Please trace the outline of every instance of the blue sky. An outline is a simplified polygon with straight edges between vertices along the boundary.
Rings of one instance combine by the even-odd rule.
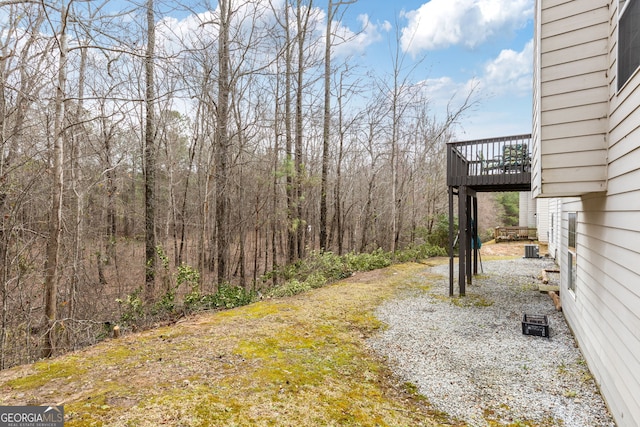
[[[418,64],[412,74],[412,82],[426,81],[433,114],[441,113],[454,95],[465,96],[472,85],[476,86],[475,99],[477,103],[472,110],[468,110],[457,130],[457,139],[461,140],[531,133],[532,87],[532,49],[534,0],[359,0],[347,6],[341,6],[341,24],[343,33],[353,35],[351,41],[335,48],[335,56],[351,56],[362,69],[374,69],[377,73],[391,71],[392,49],[399,33],[401,50],[408,61]],[[179,17],[175,10],[170,14],[175,20],[166,23],[178,33],[180,27],[195,29],[201,21],[190,19],[187,14]],[[327,0],[314,0],[313,5],[321,11],[316,17],[321,20],[326,19]],[[257,0],[267,5],[281,5],[285,0]],[[217,0],[211,0],[213,8],[217,6]]]
[[[464,96],[471,84],[477,84],[476,108],[467,112],[457,132],[459,140],[510,135],[531,132],[532,88],[532,49],[534,0],[358,0],[346,7],[341,23],[344,31],[358,35],[354,41],[338,48],[343,50],[342,54],[357,56],[356,61],[363,69],[374,69],[378,72],[386,70],[392,72],[390,46],[394,45],[397,33],[401,35],[400,44],[409,61],[415,60],[419,63],[412,76],[414,80],[422,80],[428,83],[434,114],[442,110],[453,95]],[[181,27],[195,29],[202,22],[190,18],[192,11],[203,12],[208,7],[217,7],[217,0],[185,0],[191,7],[189,11],[177,9],[174,2],[159,0],[158,3],[174,20],[168,25],[179,31]],[[314,7],[326,10],[328,0],[313,0]],[[111,0],[113,7],[131,7],[131,3]],[[282,4],[284,0],[256,0],[265,4]],[[318,16],[327,19],[322,12]]]
[[[431,85],[435,112],[449,100],[454,93],[465,94],[471,82],[477,82],[477,106],[465,116],[458,131],[458,140],[510,135],[531,132],[532,83],[532,49],[534,0],[395,0],[361,0],[349,6],[343,18],[343,25],[355,32],[363,29],[363,22],[367,22],[358,44],[364,63],[380,70],[390,66],[390,47],[397,34],[401,34],[401,45],[408,58],[422,61],[414,73],[414,79],[426,79]],[[317,7],[327,7],[323,2],[316,2]]]

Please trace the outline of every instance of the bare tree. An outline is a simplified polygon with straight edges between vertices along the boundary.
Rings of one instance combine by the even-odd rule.
[[[37,182],[41,180],[40,176],[42,171],[38,168],[29,173],[25,173],[24,161],[19,154],[31,152],[26,136],[30,123],[30,114],[35,108],[44,84],[37,76],[46,75],[45,68],[49,65],[46,55],[35,54],[41,49],[45,51],[49,50],[52,41],[44,41],[40,36],[45,18],[44,10],[38,4],[19,4],[7,6],[7,24],[4,28],[0,49],[0,242],[0,288],[2,308],[0,334],[0,370],[16,362],[16,357],[11,357],[10,353],[14,355],[19,352],[6,339],[12,326],[11,315],[16,316],[16,310],[12,310],[11,305],[24,287],[22,282],[29,273],[20,265],[28,259],[19,255],[22,249],[35,245],[35,238],[23,235],[24,225],[22,213],[27,211],[28,201]],[[21,341],[22,352],[29,353],[31,345]],[[16,329],[12,333],[19,333]]]
[[[191,15],[186,21],[166,19],[158,3],[148,0],[116,14],[92,2],[57,1],[53,3],[9,2],[6,23],[0,36],[0,292],[2,303],[0,368],[41,356],[41,336],[50,331],[46,354],[63,349],[53,334],[63,320],[70,348],[97,340],[104,320],[115,322],[142,290],[142,300],[152,304],[160,275],[155,251],[160,247],[174,263],[162,270],[162,277],[172,278],[173,269],[185,262],[199,269],[201,291],[212,291],[222,282],[248,287],[250,279],[259,284],[260,272],[274,278],[282,265],[304,257],[306,248],[338,251],[400,248],[419,241],[421,228],[430,229],[442,208],[443,146],[469,103],[453,104],[442,121],[431,115],[426,91],[398,50],[392,53],[394,71],[385,76],[378,70],[360,76],[352,58],[338,58],[340,14],[355,0],[329,0],[320,7],[312,0],[274,1],[271,7],[255,0],[221,0],[217,9]],[[141,27],[129,30],[132,15],[138,17]],[[47,284],[46,305],[41,302],[42,282]]]
[[[53,161],[51,173],[53,179],[51,212],[49,227],[49,238],[47,244],[44,287],[45,291],[45,312],[47,331],[42,351],[42,357],[50,357],[54,348],[55,326],[57,314],[58,273],[60,254],[60,241],[62,233],[63,196],[64,192],[64,166],[65,118],[65,105],[67,74],[67,56],[68,52],[67,35],[68,6],[63,2],[60,8],[60,27],[57,33],[57,48],[59,57],[57,83],[55,100],[54,133],[52,157]]]
[[[219,5],[218,34],[218,93],[216,115],[215,154],[216,198],[216,228],[217,250],[217,273],[218,283],[224,283],[228,278],[229,242],[228,228],[229,224],[229,196],[228,192],[229,152],[230,145],[228,127],[230,114],[229,101],[231,89],[230,74],[230,22],[232,13],[231,0],[220,0]]]
[[[324,101],[323,124],[322,166],[321,177],[320,204],[320,219],[319,244],[321,250],[325,250],[327,245],[327,202],[328,184],[331,126],[331,80],[332,70],[331,65],[332,47],[333,43],[332,39],[334,36],[332,28],[334,23],[334,19],[340,6],[352,4],[357,0],[332,2],[334,0],[328,0],[327,9],[327,19],[325,37],[324,72]]]
[[[146,4],[147,44],[145,58],[145,102],[146,108],[145,112],[144,149],[145,200],[145,293],[147,300],[153,299],[155,288],[156,260],[156,236],[155,232],[156,222],[155,218],[156,208],[156,194],[155,185],[156,167],[155,112],[154,63],[155,53],[155,23],[154,0],[147,0]]]
[[[336,229],[336,236],[338,253],[343,255],[344,249],[346,211],[343,207],[345,201],[342,196],[343,176],[343,170],[347,146],[355,137],[348,138],[349,135],[353,135],[356,128],[356,124],[361,118],[359,114],[355,114],[350,116],[346,115],[347,106],[346,104],[350,97],[358,88],[359,82],[355,81],[348,84],[345,81],[349,78],[350,70],[348,64],[344,64],[344,69],[340,71],[339,76],[336,82],[337,100],[337,121],[336,125],[338,141],[335,175],[334,194],[334,218],[331,229]],[[333,239],[329,238],[329,242]]]

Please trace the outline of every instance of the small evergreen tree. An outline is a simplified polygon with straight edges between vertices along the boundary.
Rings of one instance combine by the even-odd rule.
[[[519,222],[519,193],[515,192],[507,192],[503,193],[499,193],[496,197],[497,202],[498,202],[502,209],[502,212],[500,216],[501,222],[506,226],[518,226]]]

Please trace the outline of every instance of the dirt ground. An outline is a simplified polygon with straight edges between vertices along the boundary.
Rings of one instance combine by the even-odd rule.
[[[544,256],[547,254],[548,248],[547,244],[542,242],[519,241],[515,242],[504,242],[496,243],[492,240],[483,244],[481,248],[481,254],[489,256],[524,256],[525,250],[525,245],[534,244],[539,245],[539,252],[540,256]]]

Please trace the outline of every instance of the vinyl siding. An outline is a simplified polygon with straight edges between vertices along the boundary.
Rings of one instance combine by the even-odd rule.
[[[548,199],[549,250],[561,269],[561,294],[564,314],[573,331],[591,371],[619,427],[637,427],[640,423],[640,73],[636,72],[619,91],[617,79],[617,29],[619,0],[582,1],[538,0],[536,14],[536,39],[534,66],[533,192],[537,197],[578,196]],[[568,216],[570,212],[577,212],[576,279],[574,291],[569,289],[568,246]]]
[[[561,209],[562,203],[561,199],[553,198],[544,199],[548,201],[548,209],[547,213],[549,228],[549,236],[548,247],[549,255],[559,262],[561,242]],[[542,215],[543,210],[540,208],[538,215]]]
[[[640,426],[640,338],[637,331],[640,331],[640,241],[635,241],[629,236],[640,235],[640,224],[638,211],[610,210],[608,197],[599,195],[594,197],[586,197],[581,201],[564,200],[563,209],[562,243],[558,262],[561,268],[563,310],[592,372],[619,426]],[[575,292],[568,290],[567,247],[567,212],[578,212],[577,237],[577,280]]]
[[[532,111],[532,141],[531,153],[532,157],[531,174],[531,191],[534,197],[540,195],[541,191],[541,168],[542,164],[541,159],[541,132],[543,112],[540,105],[541,91],[540,71],[541,67],[541,29],[542,25],[540,15],[541,17],[542,0],[536,0],[535,5],[535,12],[533,54],[533,75],[532,96],[533,100]]]
[[[532,198],[531,192],[519,192],[519,226],[522,227],[537,228],[536,219],[536,212],[537,200]],[[538,229],[538,237],[540,235]]]
[[[557,260],[561,270],[561,294],[565,316],[574,333],[587,362],[618,425],[622,427],[640,426],[640,76],[637,72],[621,90],[617,91],[617,38],[618,0],[611,0],[609,5],[608,28],[609,41],[607,79],[606,140],[607,166],[605,170],[606,192],[583,194],[581,198],[562,199],[562,232]],[[568,290],[567,241],[567,212],[577,212],[577,274],[575,291]],[[541,149],[543,166],[558,171],[563,161],[571,162],[563,150],[556,148],[545,150],[544,144]],[[598,103],[598,113],[578,109],[568,113],[574,121],[584,113],[583,120],[590,120],[602,113],[602,106]],[[589,141],[590,150],[598,151],[598,137]],[[592,169],[594,183],[603,176]],[[575,156],[584,156],[584,151],[576,150]],[[558,105],[571,101],[553,100]]]
[[[537,232],[539,241],[548,243],[550,239],[550,228],[549,201],[550,199],[541,198],[539,199],[534,199],[536,203],[536,214],[535,216]]]
[[[575,196],[606,190],[608,113],[609,109],[608,102],[610,95],[607,73],[609,66],[609,12],[607,0],[538,0],[536,8],[536,30],[534,54],[534,124],[533,135],[534,143],[532,173],[532,190],[535,197]]]

